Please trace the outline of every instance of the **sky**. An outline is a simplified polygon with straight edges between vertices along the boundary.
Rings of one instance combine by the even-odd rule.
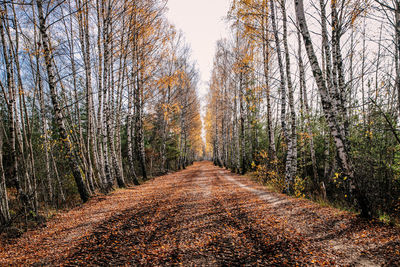
[[[202,97],[207,93],[207,86],[212,68],[214,54],[217,40],[228,36],[228,27],[224,19],[228,12],[230,4],[230,0],[168,0],[168,6],[169,10],[167,16],[170,22],[175,25],[178,30],[182,30],[187,41],[191,47],[192,51],[192,59],[196,61],[200,72],[199,96]]]

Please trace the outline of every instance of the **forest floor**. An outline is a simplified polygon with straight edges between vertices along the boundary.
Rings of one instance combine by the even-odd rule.
[[[270,192],[247,177],[233,174],[223,169],[215,167],[210,162],[200,162],[182,171],[156,178],[140,186],[117,191],[107,196],[93,198],[86,204],[64,213],[60,213],[50,220],[45,228],[29,231],[20,238],[0,244],[0,265],[114,265],[182,265],[186,266],[203,265],[249,265],[282,265],[293,266],[318,265],[363,266],[400,265],[400,229],[375,222],[370,222],[359,219],[353,214],[328,207],[322,207],[308,200],[292,198],[284,195]]]

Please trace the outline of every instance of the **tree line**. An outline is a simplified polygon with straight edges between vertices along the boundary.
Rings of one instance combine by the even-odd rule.
[[[301,0],[233,0],[227,17],[231,26],[231,36],[218,42],[215,54],[205,121],[207,132],[207,152],[216,165],[223,166],[239,173],[254,172],[259,179],[288,194],[332,202],[341,206],[359,210],[362,216],[393,216],[399,218],[400,210],[400,143],[399,134],[400,96],[400,73],[399,62],[400,40],[400,1],[338,0],[305,1]]]
[[[137,185],[153,176],[184,168],[198,158],[203,149],[201,136],[200,103],[196,93],[198,82],[198,70],[190,58],[190,50],[183,37],[166,19],[166,1],[146,0],[98,0],[94,1],[76,0],[1,1],[0,12],[0,111],[2,115],[0,122],[0,225],[8,225],[14,222],[27,222],[39,217],[43,210],[61,207],[87,201],[98,192],[108,193],[116,187],[125,187],[129,184]]]

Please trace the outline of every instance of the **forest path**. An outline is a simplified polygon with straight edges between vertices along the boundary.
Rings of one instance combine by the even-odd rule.
[[[353,266],[400,265],[400,230],[377,223],[362,221],[353,215],[332,208],[322,207],[307,200],[291,198],[284,195],[270,192],[253,182],[247,177],[233,174],[208,162],[199,162],[182,171],[156,178],[138,187],[119,190],[108,196],[95,198],[82,206],[58,215],[49,221],[46,228],[28,232],[11,244],[4,244],[0,248],[0,265],[19,265],[23,264],[46,265],[182,265],[186,266],[257,265],[348,265]]]

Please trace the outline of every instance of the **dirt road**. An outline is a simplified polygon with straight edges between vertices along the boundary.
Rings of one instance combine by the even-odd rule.
[[[255,184],[246,177],[235,175],[225,170],[215,167],[210,162],[202,162],[190,167],[186,170],[154,179],[141,186],[117,191],[109,196],[94,199],[83,206],[57,216],[48,223],[46,228],[29,232],[11,244],[7,244],[0,248],[0,265],[20,264],[51,265],[180,265],[188,266],[201,265],[211,266],[234,265],[274,265],[301,266],[310,265],[391,266],[400,264],[400,233],[399,229],[361,220],[350,214],[331,208],[321,207],[306,200],[295,199],[269,192],[261,186]]]

